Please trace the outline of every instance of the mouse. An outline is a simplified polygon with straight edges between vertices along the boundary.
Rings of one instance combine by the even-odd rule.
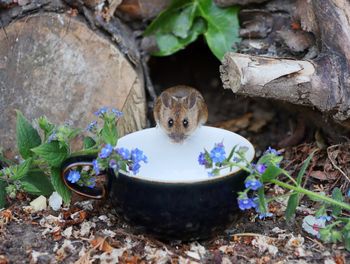
[[[163,91],[156,99],[153,110],[154,118],[158,127],[162,129],[173,143],[182,143],[202,125],[205,124],[208,118],[208,110],[204,99],[200,92],[194,88],[184,85],[176,85],[178,86],[171,87]]]

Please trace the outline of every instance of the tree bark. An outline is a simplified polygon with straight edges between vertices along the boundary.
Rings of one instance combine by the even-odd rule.
[[[29,120],[34,119],[45,114],[52,122],[62,124],[66,121],[72,121],[76,127],[84,128],[97,117],[92,114],[102,106],[114,107],[124,112],[124,117],[119,120],[118,127],[120,135],[144,128],[146,124],[146,103],[144,87],[144,77],[141,60],[133,36],[121,22],[112,18],[109,23],[103,21],[102,17],[96,17],[90,12],[90,20],[96,30],[92,30],[86,21],[86,17],[72,13],[70,7],[59,1],[46,2],[44,10],[40,8],[33,14],[28,14],[21,9],[12,21],[10,12],[14,13],[13,8],[0,15],[1,20],[10,22],[1,30],[0,37],[0,145],[6,150],[15,148],[15,109],[20,109]],[[96,25],[102,29],[97,30]]]
[[[326,115],[330,116],[337,122],[346,127],[350,127],[350,44],[350,3],[345,0],[317,0],[307,1],[299,0],[297,6],[295,16],[299,18],[303,29],[314,34],[319,52],[318,56],[311,60],[294,60],[253,56],[231,53],[226,54],[220,69],[223,83],[225,88],[230,88],[234,93],[257,97],[271,98],[316,108]]]

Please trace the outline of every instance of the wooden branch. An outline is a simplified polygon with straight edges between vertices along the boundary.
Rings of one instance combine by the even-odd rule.
[[[225,89],[231,89],[234,93],[246,95],[253,97],[260,97],[286,101],[296,104],[305,105],[315,107],[324,113],[328,113],[332,114],[333,118],[340,122],[346,119],[336,117],[344,117],[344,115],[340,115],[339,103],[345,98],[339,90],[330,89],[330,79],[329,77],[334,70],[330,61],[326,59],[320,60],[316,63],[307,61],[264,57],[233,53],[227,53],[220,68],[221,77]],[[320,64],[324,66],[320,71]],[[335,84],[334,79],[331,84]],[[350,111],[347,115],[350,115]]]
[[[297,0],[295,13],[291,15],[299,22],[304,30],[312,33],[316,40],[316,45],[319,55],[311,61],[261,57],[232,53],[227,53],[220,69],[223,83],[225,88],[230,88],[235,93],[256,97],[270,98],[290,102],[294,104],[310,106],[317,109],[326,114],[342,125],[350,128],[350,26],[350,2],[346,0],[313,0],[309,1]]]

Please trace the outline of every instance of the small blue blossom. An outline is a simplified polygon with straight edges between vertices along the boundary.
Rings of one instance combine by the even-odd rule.
[[[47,142],[49,143],[53,141],[53,140],[57,140],[57,136],[56,132],[53,132],[48,138]]]
[[[130,157],[130,151],[128,149],[124,148],[119,148],[115,150],[117,151],[116,152],[123,158],[121,159],[128,160]]]
[[[267,217],[271,217],[274,215],[272,213],[268,212],[264,213],[260,213],[258,217],[260,219],[265,219]]]
[[[267,165],[261,164],[256,164],[255,167],[256,171],[261,174],[263,174],[265,171],[267,167],[265,166]]]
[[[347,196],[350,197],[350,187],[347,193]]]
[[[139,163],[135,163],[131,165],[131,169],[129,166],[129,170],[130,168],[134,174],[137,174],[139,171],[140,167],[141,167]]]
[[[106,112],[107,114],[108,108],[108,107],[101,107],[99,110],[94,113],[96,116],[103,116]]]
[[[198,158],[198,161],[200,165],[207,165],[208,163],[205,157],[205,153],[201,152]]]
[[[100,174],[100,170],[99,165],[97,160],[96,159],[92,161],[93,168],[95,172],[96,175]]]
[[[272,154],[277,156],[280,155],[280,152],[275,149],[274,149],[269,146],[268,149],[263,153],[266,154]]]
[[[112,112],[115,114],[116,118],[122,117],[123,116],[123,112],[120,111],[114,108],[112,108]]]
[[[93,131],[97,126],[97,121],[95,121],[97,120],[93,121],[87,126],[86,131]]]
[[[88,180],[87,185],[89,188],[94,188],[96,185],[96,178],[94,177],[92,177]]]
[[[245,182],[245,186],[246,188],[250,188],[252,190],[257,190],[263,186],[261,182],[258,180],[254,179],[250,179]]]
[[[67,177],[67,180],[72,183],[76,183],[80,178],[80,174],[79,171],[71,170],[73,171],[70,171]]]
[[[254,201],[253,200],[253,199],[247,197],[245,198],[238,198],[238,203],[240,210],[244,210],[248,209],[255,208],[256,205]]]
[[[142,161],[146,163],[148,162],[147,158],[140,149],[136,148],[130,151],[132,152],[130,153],[132,161],[135,163],[140,163],[138,162]]]
[[[118,168],[118,165],[116,160],[115,159],[111,159],[109,162],[109,167],[115,170],[119,169]]]
[[[323,215],[319,217],[317,217],[318,220],[322,220],[326,222],[326,221],[330,221],[332,218],[332,217],[327,215]]]
[[[113,150],[113,149],[112,145],[108,144],[103,148],[102,148],[100,153],[99,154],[99,158],[103,158],[101,159],[107,158],[109,157]]]
[[[211,151],[210,153],[210,157],[214,163],[220,163],[224,161],[226,159],[225,154],[226,154],[224,149],[222,145],[217,144]]]

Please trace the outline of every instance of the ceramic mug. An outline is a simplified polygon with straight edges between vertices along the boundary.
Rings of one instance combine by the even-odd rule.
[[[181,145],[172,143],[156,128],[147,129],[130,134],[119,139],[117,147],[141,148],[148,157],[149,162],[141,167],[139,174],[135,176],[126,171],[119,171],[116,176],[113,170],[108,170],[105,175],[107,179],[105,186],[99,189],[78,186],[67,181],[66,177],[70,169],[79,166],[92,166],[93,156],[80,156],[67,159],[62,166],[61,175],[64,182],[71,190],[86,197],[99,199],[108,198],[116,210],[132,227],[141,232],[149,233],[160,239],[169,240],[194,240],[208,238],[222,231],[231,223],[238,211],[237,198],[237,192],[242,190],[246,172],[238,168],[219,176],[207,176],[204,170],[198,163],[197,159],[199,154],[204,148],[211,149],[214,143],[223,142],[228,153],[234,145],[248,146],[247,160],[252,161],[254,157],[254,148],[248,140],[230,131],[209,127],[203,127],[189,139],[187,143]]]

